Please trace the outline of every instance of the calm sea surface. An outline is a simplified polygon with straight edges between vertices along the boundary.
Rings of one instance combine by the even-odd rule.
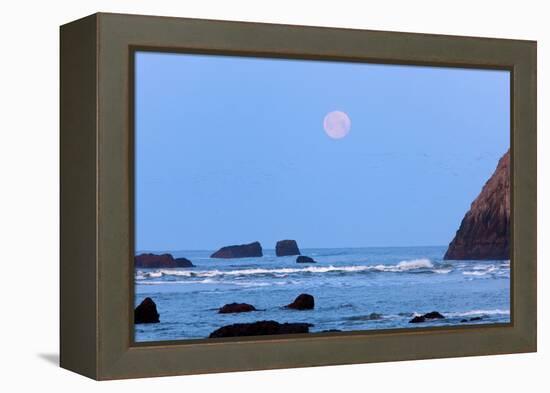
[[[442,261],[446,247],[375,247],[367,248],[301,249],[302,255],[313,256],[317,264],[297,264],[294,257],[275,257],[275,250],[264,250],[264,257],[225,260],[208,258],[213,251],[166,251],[177,257],[187,257],[197,267],[184,269],[135,269],[135,305],[149,296],[157,303],[161,323],[135,325],[135,341],[154,341],[205,338],[213,331],[222,326],[235,323],[271,320],[281,322],[307,322],[313,324],[311,332],[335,329],[346,331],[397,328],[410,328],[460,324],[463,319],[481,316],[481,321],[473,321],[468,324],[510,323],[510,261]],[[304,311],[289,310],[281,307],[290,303],[301,293],[312,294],[315,299],[315,309]],[[217,309],[225,304],[234,302],[252,304],[260,311],[237,314],[218,314]],[[446,319],[417,324],[408,323],[411,316],[437,310],[444,315]]]

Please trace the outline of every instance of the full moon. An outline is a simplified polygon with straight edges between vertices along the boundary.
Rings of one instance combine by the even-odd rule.
[[[349,117],[345,112],[339,111],[332,111],[327,114],[324,118],[323,126],[326,133],[330,138],[335,139],[341,139],[348,135],[351,127],[351,121]]]

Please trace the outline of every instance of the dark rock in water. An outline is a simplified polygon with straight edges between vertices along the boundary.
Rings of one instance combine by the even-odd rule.
[[[479,317],[473,317],[469,319],[463,319],[460,321],[461,323],[474,322],[482,320],[482,317],[481,317],[477,316]]]
[[[313,326],[312,324],[304,323],[284,323],[282,324],[271,320],[269,321],[261,321],[250,323],[241,323],[224,326],[216,330],[209,335],[209,338],[233,337],[246,336],[273,335],[287,334],[309,333],[309,327]]]
[[[159,314],[157,310],[155,302],[151,298],[147,297],[137,306],[134,312],[134,324],[153,323],[158,323],[160,322],[159,318]]]
[[[234,258],[262,257],[263,255],[262,248],[260,243],[258,241],[248,244],[238,245],[234,245],[223,247],[211,255],[211,258],[227,258],[225,259]]]
[[[299,310],[309,310],[314,308],[314,298],[312,295],[306,294],[300,294],[294,301],[294,302],[284,307]]]
[[[145,253],[134,257],[134,263],[135,267],[140,268],[169,268],[194,267],[191,261],[185,258],[180,258],[174,259],[171,254],[163,254],[159,255],[150,253]]]
[[[470,209],[465,215],[455,236],[443,258],[449,260],[505,260],[510,259],[510,161],[509,150],[500,160],[494,173],[484,186],[479,195],[472,203]]]
[[[434,312],[430,312],[423,315],[426,319],[443,319],[445,318],[443,315],[436,311],[432,311]]]
[[[409,321],[409,323],[422,323],[430,320],[437,319],[444,319],[445,317],[437,311],[433,311],[420,316],[416,316]]]
[[[296,260],[297,263],[316,263],[316,262],[313,258],[306,256],[301,256],[301,255],[297,257]]]
[[[186,258],[182,257],[178,258],[175,258],[174,260],[176,264],[176,267],[194,267],[194,266],[191,261]]]
[[[421,323],[426,321],[426,318],[423,316],[416,316],[410,320],[409,323]]]
[[[382,315],[377,313],[372,312],[374,313],[369,314],[368,319],[371,320],[378,320],[382,319]]]
[[[365,321],[378,320],[382,319],[382,315],[374,312],[367,315],[357,315],[344,318],[345,319],[351,321]]]
[[[300,251],[298,247],[297,242],[294,240],[281,240],[276,243],[276,256],[287,256],[300,255]]]
[[[246,312],[257,311],[255,307],[249,304],[243,303],[229,303],[231,304],[227,304],[220,308],[218,312],[222,314],[227,313],[237,313]]]

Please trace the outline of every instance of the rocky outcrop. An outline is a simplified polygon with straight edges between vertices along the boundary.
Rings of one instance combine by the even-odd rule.
[[[409,323],[421,323],[436,319],[444,319],[445,317],[437,311],[433,311],[425,314],[424,315],[416,316],[409,321]]]
[[[301,255],[296,258],[296,263],[316,263],[316,261],[312,258],[307,256],[303,256]]]
[[[214,253],[209,257],[213,258],[227,258],[225,259],[234,258],[262,257],[263,255],[261,244],[258,242],[252,242],[254,243],[239,245],[234,245],[223,247]]]
[[[231,313],[239,313],[246,312],[257,311],[255,307],[249,304],[243,303],[231,303],[225,305],[219,309],[218,313],[222,314]]]
[[[276,256],[287,256],[300,255],[300,251],[298,247],[297,242],[294,240],[281,240],[276,243]]]
[[[494,173],[484,186],[480,194],[474,201],[463,219],[454,239],[452,240],[444,257],[447,260],[510,260],[510,155],[508,151],[500,160]]]
[[[176,264],[176,267],[194,267],[194,266],[191,261],[186,258],[182,257],[178,257],[180,258],[175,258],[174,260]]]
[[[194,267],[191,261],[185,258],[175,258],[170,254],[163,254],[159,255],[150,253],[146,253],[135,256],[134,260],[134,264],[136,268],[179,268]]]
[[[459,322],[463,323],[472,322],[477,322],[482,320],[482,317],[477,316],[479,317],[474,317],[467,319],[463,319]]]
[[[155,323],[160,323],[159,314],[155,302],[151,298],[147,297],[135,308],[134,313],[134,324]]]
[[[289,334],[309,333],[309,327],[313,326],[312,324],[304,323],[284,323],[282,324],[271,320],[269,321],[261,321],[250,323],[241,323],[224,326],[216,330],[209,335],[209,338],[235,337],[246,336],[273,335]]]
[[[299,310],[310,310],[314,308],[314,298],[312,295],[306,294],[300,294],[294,301],[294,302],[284,307]]]

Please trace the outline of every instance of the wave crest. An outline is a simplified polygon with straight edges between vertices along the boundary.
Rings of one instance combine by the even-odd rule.
[[[370,272],[392,272],[397,273],[401,272],[426,271],[442,274],[448,273],[452,269],[434,269],[434,264],[428,259],[421,259],[405,260],[393,265],[366,265],[336,266],[332,265],[326,266],[312,266],[296,268],[254,268],[230,270],[190,270],[162,269],[154,271],[141,271],[136,272],[135,279],[140,281],[152,278],[160,278],[164,276],[171,276],[183,278],[200,278],[225,277],[260,276],[272,276],[277,278],[286,277],[289,275],[304,274],[341,273],[339,274]]]

